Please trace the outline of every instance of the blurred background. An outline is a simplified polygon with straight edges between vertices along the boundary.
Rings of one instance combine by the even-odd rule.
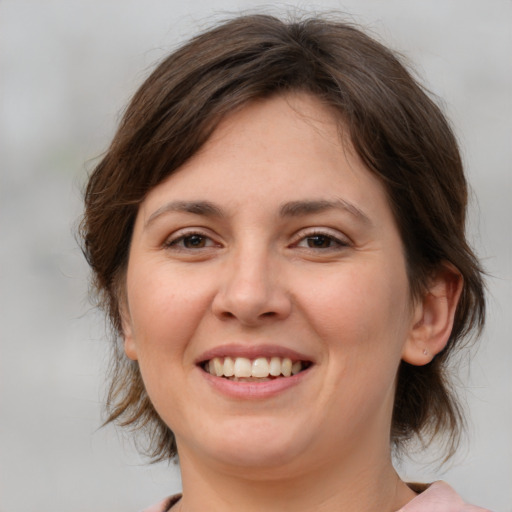
[[[275,3],[237,0],[33,0],[0,0],[0,496],[0,512],[134,512],[181,488],[176,467],[163,464],[147,467],[131,445],[111,427],[101,429],[101,407],[108,350],[103,317],[91,309],[87,297],[87,268],[73,236],[81,212],[81,188],[96,159],[106,149],[124,105],[156,63],[180,41],[221,18],[247,10],[273,12],[338,10],[360,23],[407,57],[432,92],[440,96],[460,140],[473,192],[469,225],[470,237],[489,274],[489,323],[471,364],[465,359],[460,369],[460,385],[470,413],[469,441],[450,464],[439,471],[423,465],[430,457],[404,462],[399,469],[405,478],[426,481],[443,477],[467,499],[498,512],[512,512],[512,116],[512,0],[359,0]]]

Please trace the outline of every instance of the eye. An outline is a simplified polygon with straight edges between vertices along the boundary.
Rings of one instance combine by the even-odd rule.
[[[307,234],[300,239],[295,245],[296,247],[310,249],[327,250],[331,249],[332,250],[344,248],[350,245],[349,241],[339,236],[335,236],[324,232],[315,232],[313,233]]]
[[[166,247],[170,248],[186,250],[195,250],[208,248],[217,246],[217,244],[209,237],[200,233],[188,233],[183,235],[172,238],[165,243]]]
[[[331,247],[333,245],[334,241],[332,238],[324,235],[313,235],[315,236],[310,236],[304,239],[304,240],[309,248],[318,248],[322,249]]]

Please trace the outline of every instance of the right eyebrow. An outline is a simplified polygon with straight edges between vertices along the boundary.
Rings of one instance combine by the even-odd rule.
[[[224,217],[224,214],[219,207],[208,201],[172,201],[163,205],[151,214],[145,223],[144,228],[145,229],[159,217],[169,212],[178,212],[191,213],[197,215],[209,217]]]
[[[280,209],[280,215],[294,217],[324,212],[330,210],[340,210],[348,213],[368,226],[372,226],[372,222],[368,216],[368,215],[354,204],[343,199],[327,200],[320,199],[319,200],[294,201],[283,204]]]

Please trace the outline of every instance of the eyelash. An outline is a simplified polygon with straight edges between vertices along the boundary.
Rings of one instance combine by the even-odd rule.
[[[329,242],[329,244],[334,244],[327,247],[310,247],[309,245],[301,248],[314,251],[320,250],[322,251],[337,250],[348,247],[351,245],[348,239],[343,239],[330,233],[323,231],[314,231],[309,233],[304,234],[300,234],[300,238],[293,245],[300,248],[300,242],[306,242],[311,239],[317,238]]]
[[[207,249],[214,246],[219,245],[213,241],[211,237],[203,233],[196,231],[190,231],[192,232],[183,233],[176,237],[167,240],[163,245],[167,248],[174,248],[178,250],[187,251],[194,251],[198,249]],[[211,242],[209,246],[193,247],[187,247],[184,245],[187,239],[192,239],[195,237],[199,239],[205,243]]]
[[[318,230],[308,233],[300,233],[297,237],[297,241],[292,243],[290,247],[296,247],[307,250],[314,251],[332,251],[351,246],[349,241],[333,235],[333,234]],[[213,240],[210,236],[198,231],[190,231],[192,232],[182,233],[178,236],[167,240],[164,244],[165,247],[183,251],[195,251],[203,249],[207,249],[220,245]],[[308,240],[316,239],[330,244],[326,247],[314,247],[308,245]],[[186,247],[184,243],[196,237],[198,243],[209,244],[192,247]],[[308,246],[300,246],[304,241]]]

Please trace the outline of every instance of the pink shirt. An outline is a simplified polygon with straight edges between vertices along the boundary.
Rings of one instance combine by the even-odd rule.
[[[490,510],[466,504],[462,499],[449,485],[441,481],[439,481],[432,484],[424,491],[397,512],[492,512]],[[145,510],[144,512],[166,512],[180,499],[180,495],[175,495]]]
[[[461,498],[449,485],[441,481],[439,481],[432,484],[424,491],[397,512],[490,512],[489,510],[467,504]]]

